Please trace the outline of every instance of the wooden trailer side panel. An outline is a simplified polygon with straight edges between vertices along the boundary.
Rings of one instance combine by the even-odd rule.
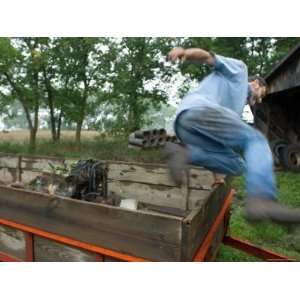
[[[0,168],[5,168],[14,169],[18,168],[19,164],[19,160],[20,156],[14,155],[12,154],[0,153]]]
[[[55,168],[57,167],[64,168],[66,167],[65,160],[63,159],[56,158],[40,157],[26,156],[22,156],[21,162],[21,166],[22,170],[27,170],[45,172],[49,172],[49,173],[53,172],[53,167]]]
[[[225,198],[230,188],[228,182],[214,189],[210,196],[204,200],[202,204],[199,208],[192,211],[190,215],[185,218],[183,222],[182,235],[182,246],[183,244],[182,253],[182,260],[187,261],[192,260],[197,250],[214,222],[222,207],[224,203]]]
[[[108,178],[109,180],[120,181],[127,181],[146,184],[157,185],[163,185],[165,186],[176,187],[169,177],[168,170],[164,165],[137,164],[121,162],[108,162],[109,169]],[[201,168],[192,168],[189,172],[189,188],[200,189],[210,189],[213,180],[211,172]]]
[[[170,187],[162,185],[154,185],[131,182],[117,181],[113,181],[108,184],[109,195],[115,194],[122,195],[122,199],[129,198],[133,198],[141,202],[150,204],[163,206],[176,208],[184,210],[188,209],[192,209],[196,207],[199,203],[199,199],[203,200],[209,196],[210,191],[204,190],[197,190],[190,198],[190,193],[189,189],[185,185],[181,188],[175,187]]]
[[[147,212],[125,210],[120,208],[57,197],[0,186],[0,217],[9,220],[65,236],[110,249],[153,260],[164,261],[176,261],[180,260],[181,253],[181,222],[182,218]]]
[[[5,167],[0,169],[0,182],[7,184],[14,182],[16,182],[18,180],[18,176],[17,169],[15,168],[5,168]]]
[[[210,192],[210,187],[213,181],[211,173],[201,168],[194,168],[190,170],[188,183],[179,188],[175,186],[173,182],[169,179],[168,171],[166,167],[161,165],[139,164],[120,162],[108,162],[108,189],[110,194],[117,194],[122,196],[122,198],[133,198],[141,202],[157,205],[178,208],[183,210],[195,208],[199,202],[198,199],[201,194],[201,199],[206,199]],[[51,173],[51,167],[47,158],[42,158],[22,157],[21,162],[22,183],[27,184],[39,175],[46,173]],[[76,161],[70,160],[55,159],[50,161],[53,166],[65,167],[69,168]],[[190,189],[198,190],[196,199],[194,196],[196,191],[190,197]]]

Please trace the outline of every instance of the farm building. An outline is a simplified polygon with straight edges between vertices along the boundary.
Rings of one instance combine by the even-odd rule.
[[[300,114],[300,44],[299,44],[287,54],[282,61],[277,64],[265,77],[268,84],[268,94],[263,103],[257,106],[255,114],[255,121],[256,125],[268,138],[272,150],[274,154],[275,163],[280,164],[284,167],[291,170],[296,171],[300,171],[300,122],[298,121]]]

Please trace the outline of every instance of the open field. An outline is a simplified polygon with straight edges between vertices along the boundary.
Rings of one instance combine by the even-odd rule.
[[[8,141],[25,142],[29,140],[29,130],[25,130],[21,129],[23,130],[16,130],[7,132],[1,131],[0,132],[0,140],[3,141]],[[51,138],[51,132],[48,130],[38,130],[37,137],[39,139],[46,140],[50,140]],[[92,131],[83,130],[82,133],[82,138],[84,139],[88,139],[96,137],[100,135],[99,132],[91,130]],[[61,135],[62,139],[74,139],[75,137],[75,131],[69,130],[62,130]]]
[[[101,136],[99,133],[92,131],[84,131],[81,147],[77,146],[72,138],[75,132],[70,131],[64,133],[61,143],[54,144],[51,142],[49,132],[45,131],[39,131],[37,147],[35,154],[51,156],[61,156],[76,158],[94,158],[108,160],[130,161],[156,163],[166,163],[166,158],[162,150],[153,150],[141,151],[132,149],[128,149],[126,138],[110,138]],[[245,195],[244,186],[244,181],[242,177],[238,177],[233,181],[233,185],[237,192],[232,208],[232,214],[230,226],[230,233],[234,236],[247,240],[258,245],[283,254],[300,261],[300,227],[288,227],[272,224],[250,224],[244,219],[243,215],[244,199]],[[277,171],[276,174],[280,201],[291,207],[300,207],[300,185],[299,174],[281,171]],[[12,153],[33,154],[29,151],[28,144],[24,138],[24,132],[1,133],[0,148],[0,152]],[[226,246],[222,246],[217,261],[257,261],[257,259]]]

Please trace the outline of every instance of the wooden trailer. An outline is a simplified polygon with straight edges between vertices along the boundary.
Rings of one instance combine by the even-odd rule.
[[[288,258],[232,237],[228,235],[229,210],[233,195],[229,180],[225,183],[212,187],[213,180],[210,172],[200,168],[191,168],[184,184],[180,189],[169,180],[166,165],[155,165],[107,161],[108,175],[108,198],[118,194],[125,198],[134,198],[140,202],[137,210],[126,209],[119,206],[105,203],[96,203],[37,192],[18,187],[11,183],[22,182],[25,186],[38,175],[51,173],[53,166],[65,167],[75,162],[71,160],[43,157],[17,156],[1,153],[0,161],[0,261],[160,261],[214,261],[222,242],[261,258],[269,260],[289,260]]]
[[[190,169],[187,182],[182,188],[175,187],[169,179],[166,167],[161,165],[138,164],[108,161],[108,198],[118,194],[125,198],[138,199],[139,207],[136,211],[102,203],[95,203],[47,194],[14,187],[11,183],[20,182],[26,185],[39,174],[51,173],[49,162],[53,165],[63,167],[69,165],[75,161],[65,159],[19,156],[0,154],[0,161],[0,223],[0,256],[3,260],[66,261],[109,261],[113,260],[152,261],[190,261],[195,258],[208,233],[219,216],[219,221],[201,259],[211,259],[215,257],[226,230],[227,219],[225,217],[231,198],[230,187],[228,183],[211,188],[212,178],[211,173],[203,169]]]

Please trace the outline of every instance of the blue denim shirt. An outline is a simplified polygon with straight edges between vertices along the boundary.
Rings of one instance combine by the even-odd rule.
[[[247,101],[248,93],[248,73],[247,66],[242,61],[213,54],[215,59],[214,60],[213,70],[210,75],[204,78],[196,88],[192,90],[184,97],[177,110],[177,117],[183,111],[204,105],[208,105],[212,106],[216,105],[220,105],[234,111],[240,118],[242,115],[243,109]]]

